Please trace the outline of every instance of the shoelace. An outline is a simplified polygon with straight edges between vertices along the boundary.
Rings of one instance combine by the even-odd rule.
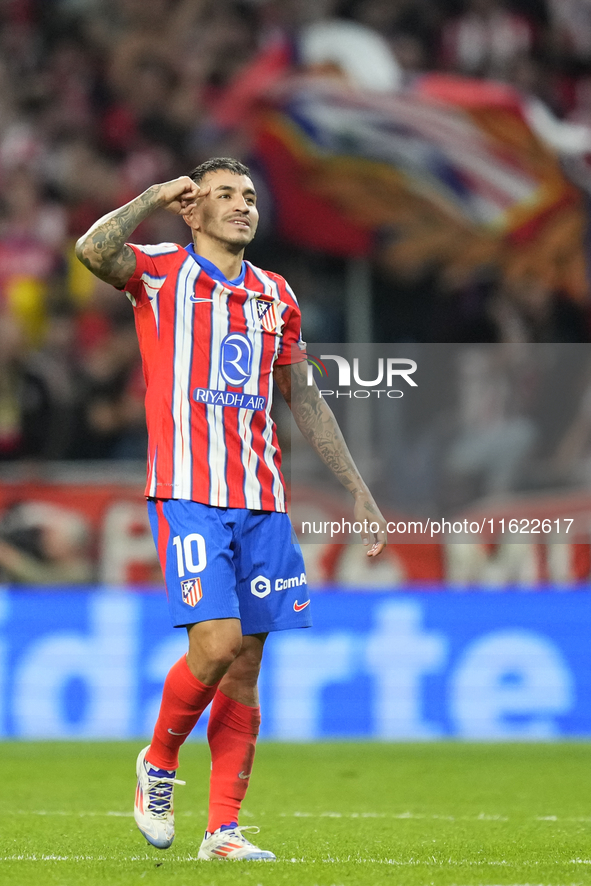
[[[174,778],[158,777],[148,775],[148,780],[149,784],[147,794],[148,799],[147,808],[152,815],[157,818],[165,818],[170,811],[172,804],[172,800],[173,788],[175,784],[186,785],[185,781]]]
[[[257,826],[251,825],[253,826],[237,826],[231,829],[225,830],[225,829],[219,832],[219,836],[226,837],[236,835],[236,838],[241,840],[244,843],[251,843],[242,833],[246,831],[255,834],[260,833],[260,828]]]

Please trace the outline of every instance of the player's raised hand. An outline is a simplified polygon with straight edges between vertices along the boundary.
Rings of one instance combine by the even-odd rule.
[[[211,190],[210,185],[202,188],[187,176],[182,176],[171,181],[158,185],[158,201],[161,207],[176,214],[186,215],[191,211],[197,200],[206,196]]]
[[[369,491],[362,491],[355,496],[354,517],[356,522],[361,522],[363,529],[361,534],[363,544],[367,546],[372,541],[374,542],[366,553],[370,557],[378,556],[383,550],[387,543],[387,524],[376,503]]]

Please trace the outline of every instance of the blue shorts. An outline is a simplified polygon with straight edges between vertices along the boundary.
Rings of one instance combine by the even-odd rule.
[[[309,599],[303,556],[286,513],[215,507],[188,500],[149,499],[148,509],[151,526],[165,580],[172,623],[177,627],[214,619],[237,618],[241,620],[243,635],[311,626]]]

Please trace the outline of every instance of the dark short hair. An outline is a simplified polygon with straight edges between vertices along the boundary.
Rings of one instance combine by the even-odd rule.
[[[218,157],[208,159],[199,165],[189,173],[189,177],[197,184],[209,173],[221,170],[225,170],[237,175],[243,175],[251,177],[250,170],[246,165],[235,159]]]

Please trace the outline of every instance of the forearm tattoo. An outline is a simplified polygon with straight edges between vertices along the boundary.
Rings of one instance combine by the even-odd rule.
[[[158,187],[152,187],[124,206],[102,217],[76,243],[76,254],[80,261],[99,278],[116,286],[123,286],[133,274],[136,266],[136,259],[133,251],[125,242],[137,227],[157,206]]]
[[[276,381],[289,405],[297,425],[305,438],[313,447],[344,487],[354,494],[365,490],[365,484],[356,466],[332,411],[320,394],[316,385],[307,385],[307,363],[301,363],[279,368],[281,372],[276,374]]]

